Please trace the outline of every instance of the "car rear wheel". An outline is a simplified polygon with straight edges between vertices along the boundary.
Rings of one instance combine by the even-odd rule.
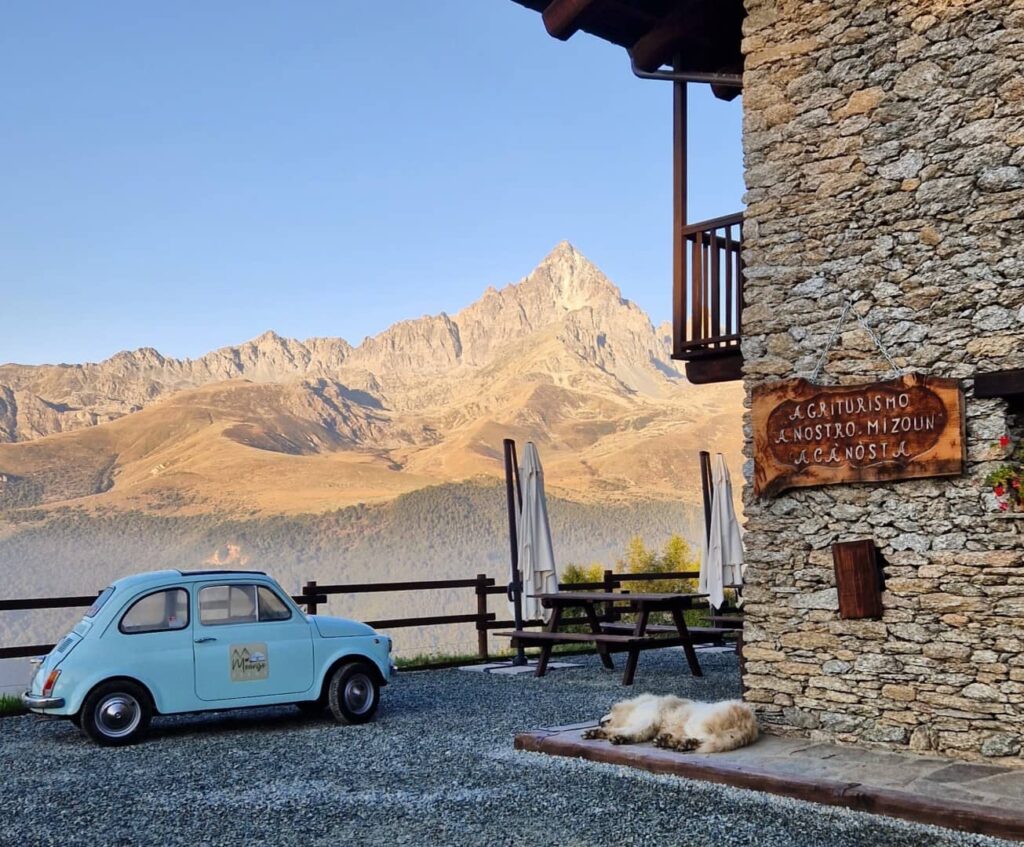
[[[81,729],[96,743],[107,746],[119,746],[129,744],[139,739],[148,727],[153,713],[148,694],[141,686],[129,681],[111,681],[98,686],[85,698],[80,715]]]
[[[328,704],[335,721],[344,724],[359,724],[367,722],[373,718],[379,704],[380,696],[380,688],[374,669],[365,662],[354,662],[340,666],[333,672],[328,689]]]

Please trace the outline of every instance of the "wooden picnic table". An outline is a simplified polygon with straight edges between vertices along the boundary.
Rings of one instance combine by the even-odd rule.
[[[624,686],[633,682],[641,650],[675,646],[682,646],[692,675],[700,677],[702,673],[684,616],[685,611],[693,607],[694,600],[708,596],[704,594],[680,593],[673,594],[659,593],[642,594],[607,592],[560,592],[548,594],[531,595],[540,599],[543,606],[552,609],[552,615],[543,631],[520,630],[495,634],[512,637],[512,645],[539,646],[541,651],[535,675],[539,677],[545,675],[552,650],[556,643],[594,643],[605,668],[615,668],[610,653],[624,651],[628,653],[623,679]],[[626,604],[638,615],[632,631],[624,634],[612,634],[603,627],[596,608],[600,605],[609,603]],[[563,612],[567,609],[581,609],[590,626],[591,632],[577,633],[561,631]],[[675,635],[664,636],[652,634],[648,629],[650,615],[655,612],[668,612],[672,617]],[[657,627],[662,633],[667,627]]]

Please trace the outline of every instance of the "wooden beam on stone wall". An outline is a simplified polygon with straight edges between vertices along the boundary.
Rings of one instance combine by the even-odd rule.
[[[712,92],[716,98],[726,101],[730,101],[734,99],[742,93],[742,89],[732,86],[711,84],[711,88]]]
[[[974,397],[981,399],[997,398],[1018,399],[1024,399],[1024,368],[991,372],[982,372],[974,374]]]
[[[744,379],[742,370],[743,360],[742,354],[737,347],[736,351],[717,356],[694,360],[686,362],[686,377],[692,384],[704,384],[740,380]]]

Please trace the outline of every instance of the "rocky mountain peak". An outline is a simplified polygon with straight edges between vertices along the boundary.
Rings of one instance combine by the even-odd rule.
[[[220,348],[194,360],[167,358],[151,348],[122,352],[99,364],[62,366],[0,366],[0,441],[25,440],[61,431],[91,426],[135,411],[172,392],[239,378],[258,383],[279,383],[312,378],[337,379],[379,402],[400,407],[421,402],[425,379],[458,380],[468,371],[511,363],[538,344],[552,342],[559,346],[546,349],[546,368],[559,379],[572,381],[571,372],[590,367],[611,376],[629,391],[658,394],[679,375],[670,359],[664,334],[653,327],[644,311],[624,298],[602,271],[566,240],[561,242],[524,279],[499,289],[489,287],[480,299],[453,316],[443,313],[399,322],[354,348],[341,338],[286,339],[271,329],[242,344]]]
[[[598,267],[575,248],[571,243],[563,240],[543,259],[535,270],[520,284],[528,289],[534,287],[546,290],[554,304],[566,311],[587,307],[595,308],[600,304],[619,305],[623,303],[620,290],[608,279]]]
[[[581,309],[590,309],[606,317],[610,331],[614,332],[617,319],[612,317],[620,308],[631,305],[621,298],[621,293],[596,266],[567,241],[561,241],[524,279],[497,290],[489,287],[481,299],[459,312],[454,319],[459,328],[463,351],[463,361],[471,365],[484,365],[509,344],[544,328],[563,323],[570,314]]]
[[[375,374],[394,376],[414,376],[448,370],[458,365],[462,352],[459,328],[445,312],[439,314],[396,323],[380,334],[367,338],[354,350],[347,364]]]
[[[163,368],[168,360],[153,347],[142,347],[128,351],[121,351],[108,358],[99,366],[106,366],[109,370],[126,371],[132,371],[150,368]]]

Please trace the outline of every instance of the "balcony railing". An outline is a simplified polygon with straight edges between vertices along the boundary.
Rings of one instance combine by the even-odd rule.
[[[687,373],[695,383],[740,378],[741,315],[743,306],[742,213],[731,215],[688,225],[683,228],[674,294],[674,358],[688,361]],[[695,364],[705,360],[723,360],[714,365],[691,368],[690,363]]]

